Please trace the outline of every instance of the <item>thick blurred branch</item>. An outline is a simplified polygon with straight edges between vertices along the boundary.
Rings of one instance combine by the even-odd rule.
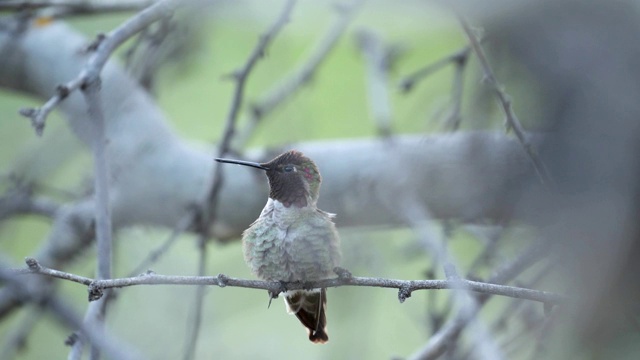
[[[174,0],[161,0],[137,14],[121,25],[106,35],[99,35],[95,43],[88,48],[88,51],[94,51],[79,75],[72,80],[65,84],[56,86],[56,93],[42,108],[35,108],[23,109],[19,112],[25,116],[30,118],[37,134],[41,134],[44,129],[46,119],[49,114],[59,103],[67,98],[70,93],[91,83],[99,76],[103,68],[113,53],[120,45],[150,24],[158,20],[171,14],[177,6],[179,2]]]
[[[0,222],[18,214],[36,214],[50,218],[54,217],[60,205],[46,198],[33,196],[32,190],[16,188],[7,192],[4,196],[0,197]]]
[[[115,339],[101,328],[92,323],[84,323],[81,318],[74,312],[72,308],[65,303],[56,296],[44,290],[39,291],[35,289],[30,289],[26,283],[17,277],[15,273],[6,269],[6,266],[0,266],[0,279],[11,292],[14,297],[19,298],[23,301],[33,303],[46,309],[60,322],[70,328],[79,328],[91,342],[107,355],[115,359],[141,359],[140,355],[124,343]]]
[[[60,1],[41,1],[9,0],[0,2],[0,11],[13,11],[36,10],[48,8],[54,8],[60,14],[72,14],[76,15],[95,14],[101,14],[113,12],[121,12],[136,11],[151,5],[157,1],[151,0],[107,1],[103,0],[97,1],[76,0]]]
[[[386,44],[380,36],[371,30],[362,30],[356,34],[356,41],[364,59],[367,71],[367,82],[366,86],[368,95],[368,99],[371,115],[375,123],[378,134],[383,137],[388,137],[392,135],[393,112],[388,85],[388,80],[389,72],[397,55],[398,47]]]

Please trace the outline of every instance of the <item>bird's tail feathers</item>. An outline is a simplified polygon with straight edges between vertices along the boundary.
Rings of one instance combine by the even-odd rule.
[[[287,312],[295,315],[306,328],[309,336],[309,340],[315,343],[326,343],[328,339],[326,328],[326,318],[325,314],[326,306],[326,289],[301,290],[289,291],[285,293],[285,303],[287,308]]]

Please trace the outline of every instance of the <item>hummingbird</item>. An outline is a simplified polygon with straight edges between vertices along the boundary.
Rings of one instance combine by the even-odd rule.
[[[242,234],[243,249],[245,261],[254,275],[263,280],[285,282],[308,282],[331,278],[341,259],[339,235],[332,220],[335,215],[316,208],[322,179],[318,168],[314,162],[299,151],[291,150],[280,155],[268,162],[262,163],[216,158],[218,162],[248,166],[265,171],[270,187],[269,197],[265,206],[257,219]],[[326,324],[326,288],[287,291],[283,293],[287,312],[295,315],[306,328],[309,340],[314,343],[326,343],[328,339]]]

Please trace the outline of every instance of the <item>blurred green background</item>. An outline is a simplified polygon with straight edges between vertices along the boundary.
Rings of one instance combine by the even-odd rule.
[[[397,44],[402,51],[392,69],[389,88],[393,107],[393,129],[398,133],[422,133],[440,131],[450,105],[452,67],[445,68],[421,83],[409,94],[402,94],[395,85],[398,78],[460,49],[466,42],[455,20],[448,12],[431,4],[378,2],[364,7],[311,83],[270,116],[250,140],[249,147],[258,147],[310,140],[373,137],[376,133],[367,98],[364,60],[356,45],[354,33],[361,29],[372,29],[390,44]],[[236,288],[208,288],[196,359],[228,358],[339,359],[354,358],[388,359],[394,356],[407,356],[424,344],[431,332],[427,320],[429,302],[442,306],[449,301],[447,292],[418,291],[402,305],[393,289],[343,287],[328,290],[328,324],[331,341],[325,346],[311,345],[296,318],[286,314],[281,300],[276,300],[267,310],[267,292]],[[159,74],[156,90],[160,104],[178,135],[197,143],[212,144],[219,139],[232,97],[234,84],[224,77],[242,65],[258,39],[281,9],[281,1],[224,3],[205,16],[184,60],[168,65]],[[27,120],[16,113],[20,107],[39,106],[43,101],[0,91],[0,170],[3,176],[0,187],[3,192],[10,187],[9,174],[47,186],[44,192],[62,201],[68,197],[62,190],[76,193],[86,189],[92,162],[86,148],[75,139],[58,113],[50,118],[43,138],[36,137]],[[196,288],[171,286],[140,286],[121,290],[107,317],[111,331],[153,359],[181,359]],[[409,279],[425,278],[431,257],[417,246],[413,232],[402,229],[341,229],[344,266],[357,275]],[[297,65],[329,28],[336,15],[330,2],[299,1],[290,21],[251,74],[246,93],[250,103]],[[0,223],[0,253],[18,265],[39,246],[51,224],[43,218],[26,216]],[[115,249],[115,276],[125,276],[168,237],[171,229],[135,228],[119,232]],[[18,359],[59,359],[67,356],[69,349],[62,344],[71,331],[58,325],[48,314],[43,316]],[[160,274],[195,275],[198,255],[194,236],[183,235],[172,250],[150,268]],[[233,277],[252,278],[243,260],[239,240],[226,244],[211,243],[208,273],[223,273]],[[129,15],[109,15],[73,19],[68,22],[91,38],[120,24]],[[452,253],[464,270],[482,247],[477,240],[460,230],[449,240]],[[82,315],[87,306],[85,287],[60,281],[61,292]],[[93,277],[95,252],[85,252],[67,271]],[[0,339],[4,338],[34,310],[29,306],[0,323]],[[475,89],[480,78],[475,71],[466,71],[466,88]],[[492,122],[471,122],[463,120],[463,128],[482,128]],[[475,119],[490,118],[490,114],[473,113]],[[500,299],[491,301],[492,308],[502,304]],[[491,317],[492,309],[482,314]],[[469,115],[465,105],[463,118]]]

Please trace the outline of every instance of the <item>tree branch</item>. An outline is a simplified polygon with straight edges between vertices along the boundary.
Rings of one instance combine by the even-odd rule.
[[[408,93],[414,88],[417,82],[424,79],[439,70],[450,64],[466,63],[471,50],[470,46],[466,46],[461,49],[433,63],[423,67],[405,76],[398,82],[398,86],[403,93]]]
[[[88,116],[88,121],[93,127],[95,134],[92,146],[94,167],[95,209],[95,233],[97,253],[97,266],[96,271],[98,279],[111,279],[112,267],[112,223],[109,199],[109,185],[110,173],[108,157],[105,117],[102,109],[101,92],[101,78],[97,76],[86,83],[82,90],[87,104]],[[84,321],[92,323],[98,327],[103,327],[106,313],[106,306],[107,298],[103,298],[99,303],[89,305]],[[99,359],[99,349],[92,343],[91,348],[91,359]],[[80,353],[83,345],[82,341],[78,341],[73,345],[80,348]],[[85,338],[81,335],[80,339]]]
[[[149,6],[153,4],[154,0],[138,0],[120,1],[122,0],[108,2],[103,0],[99,1],[72,0],[66,1],[41,1],[9,0],[0,2],[0,11],[13,11],[36,10],[47,8],[53,8],[58,9],[66,14],[73,14],[82,15],[96,13],[101,14],[115,12],[125,12],[138,10]]]
[[[56,296],[45,291],[40,291],[31,288],[17,277],[15,271],[8,270],[4,267],[0,267],[0,281],[6,283],[13,296],[19,298],[23,301],[31,302],[48,310],[63,324],[71,328],[80,329],[91,342],[112,358],[117,359],[141,359],[140,355],[124,343],[115,339],[103,329],[91,323],[84,323],[80,317],[65,303]]]
[[[236,82],[236,86],[230,109],[226,120],[223,138],[218,145],[218,157],[223,157],[228,151],[230,147],[232,139],[236,132],[236,124],[238,116],[244,100],[244,90],[247,80],[257,61],[263,57],[269,44],[272,40],[289,21],[295,0],[286,0],[285,6],[277,19],[272,25],[260,38],[258,43],[242,68],[234,73],[234,78]],[[203,221],[201,232],[205,233],[208,232],[208,223],[215,222],[216,216],[216,205],[219,192],[223,184],[222,171],[222,167],[216,163],[214,167],[213,181],[204,207],[210,212],[200,220]]]
[[[369,30],[361,30],[356,37],[357,44],[364,58],[366,64],[367,74],[366,84],[370,111],[375,124],[379,136],[388,137],[392,135],[393,111],[388,89],[388,73],[396,56],[397,49],[392,46],[385,44],[379,35]]]
[[[347,4],[338,4],[336,10],[337,14],[336,19],[325,35],[316,45],[308,57],[300,65],[285,76],[283,80],[276,84],[268,90],[257,100],[251,104],[250,116],[246,124],[239,135],[234,141],[233,148],[237,149],[244,147],[257,127],[263,119],[296,93],[296,91],[313,79],[320,66],[335,47],[338,42],[343,35],[362,4],[364,0],[354,0]]]
[[[507,129],[511,128],[528,155],[542,183],[548,186],[551,184],[551,177],[546,167],[538,155],[528,136],[525,132],[513,109],[511,100],[497,80],[477,37],[465,19],[458,13],[459,21],[468,39],[470,45],[477,57],[483,69],[485,80],[491,87],[495,94],[501,106],[506,118]]]
[[[206,287],[203,285],[198,285],[195,290],[191,315],[187,322],[187,327],[183,360],[190,360],[194,359],[201,328],[205,291]],[[200,234],[198,241],[198,249],[199,253],[198,264],[198,276],[200,277],[205,276],[207,269],[207,261],[208,257],[207,246],[207,238]]]
[[[439,358],[446,350],[452,346],[465,328],[469,321],[471,321],[488,299],[490,294],[481,294],[474,313],[459,313],[455,316],[449,319],[437,332],[430,337],[427,343],[408,358],[410,360],[427,360]],[[489,277],[488,283],[500,284],[507,283],[530,267],[548,253],[548,248],[545,246],[535,245],[524,250],[518,257],[499,268],[493,275]]]
[[[15,215],[30,214],[34,214],[50,218],[53,218],[60,206],[47,198],[33,196],[29,190],[17,189],[12,191],[8,191],[5,195],[0,197],[0,222],[9,218]]]
[[[29,108],[20,110],[20,114],[30,118],[37,134],[41,135],[44,129],[46,119],[51,111],[72,92],[95,80],[100,74],[107,61],[115,50],[124,42],[143,29],[150,24],[158,20],[171,14],[180,2],[176,0],[161,0],[134,16],[112,31],[107,35],[99,35],[95,43],[90,46],[89,50],[95,50],[83,69],[77,77],[64,85],[59,85],[56,89],[56,94],[51,98],[41,108]]]
[[[569,299],[565,296],[545,291],[473,281],[464,279],[448,280],[406,280],[351,276],[348,272],[340,269],[335,270],[341,274],[335,278],[311,282],[297,282],[285,283],[274,281],[251,280],[229,277],[223,274],[215,276],[183,276],[161,275],[151,272],[135,277],[101,280],[92,279],[47,268],[41,265],[34,258],[26,258],[28,269],[12,270],[18,274],[40,274],[79,283],[89,287],[89,301],[98,300],[105,289],[144,285],[204,285],[224,287],[237,287],[267,290],[274,293],[285,291],[313,288],[324,288],[350,286],[394,288],[399,290],[399,301],[403,302],[413,291],[422,290],[463,289],[482,294],[503,296],[534,301],[552,305],[562,305]]]

